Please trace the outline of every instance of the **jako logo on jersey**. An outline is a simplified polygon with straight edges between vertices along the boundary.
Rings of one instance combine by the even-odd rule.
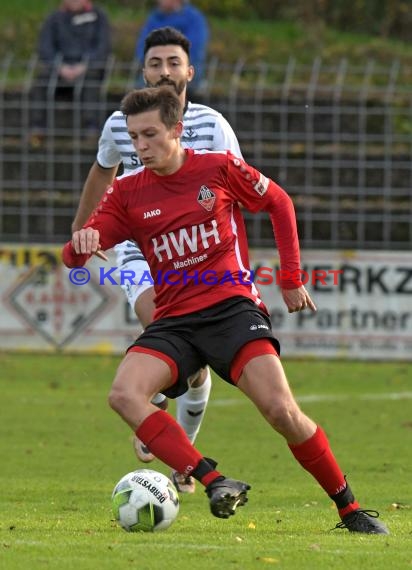
[[[187,255],[187,249],[192,253],[197,253],[199,248],[198,239],[205,250],[210,247],[209,238],[212,238],[212,243],[217,244],[221,242],[217,226],[217,221],[214,219],[207,224],[201,224],[192,226],[188,229],[184,228],[180,228],[178,232],[170,232],[167,234],[163,234],[158,238],[152,238],[153,246],[153,252],[161,263],[163,261],[162,252],[164,252],[169,260],[175,258],[176,254],[181,257]],[[210,230],[206,229],[206,225],[210,226]]]
[[[152,210],[144,213],[143,219],[146,219],[161,215],[161,210],[159,209],[155,209],[157,210]]]
[[[200,205],[206,210],[210,212],[213,208],[216,198],[215,194],[206,186],[202,185],[200,188],[199,194],[197,200]]]

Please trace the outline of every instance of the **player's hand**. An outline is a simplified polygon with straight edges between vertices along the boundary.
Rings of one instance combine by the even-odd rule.
[[[86,254],[90,255],[95,254],[103,259],[107,260],[107,258],[101,251],[100,240],[100,236],[99,231],[92,228],[88,228],[73,232],[72,237],[72,243],[73,249],[76,254]]]
[[[83,63],[76,64],[62,64],[59,69],[59,75],[64,79],[69,82],[73,82],[80,76],[84,74],[87,68],[87,66]]]
[[[298,312],[304,310],[308,308],[314,312],[317,310],[316,306],[309,295],[304,286],[294,289],[281,289],[282,296],[285,303],[288,309],[288,313]]]

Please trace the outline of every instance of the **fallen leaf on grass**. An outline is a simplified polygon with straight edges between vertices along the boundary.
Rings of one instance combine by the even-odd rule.
[[[279,562],[279,560],[274,558],[268,557],[257,557],[257,560],[266,563],[275,564]]]
[[[320,545],[315,543],[309,546],[310,549],[316,551],[320,551],[321,549]]]
[[[410,505],[396,502],[395,502],[391,504],[391,508],[394,509],[398,510],[401,509],[410,509]]]

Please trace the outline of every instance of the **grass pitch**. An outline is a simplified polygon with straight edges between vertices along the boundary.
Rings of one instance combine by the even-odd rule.
[[[140,467],[132,452],[129,430],[107,405],[106,398],[119,358],[2,354],[0,358],[1,420],[0,567],[5,570],[38,569],[85,570],[135,568],[141,570],[230,569],[241,570],[276,567],[284,569],[397,569],[412,568],[412,490],[411,483],[412,461],[412,365],[399,363],[307,362],[284,362],[292,386],[304,410],[322,425],[358,499],[365,508],[378,509],[391,531],[391,536],[354,535],[342,530],[329,531],[339,521],[334,507],[312,478],[298,466],[281,438],[275,434],[241,393],[217,379],[197,445],[205,455],[215,458],[224,474],[250,482],[249,503],[228,520],[215,519],[209,512],[208,503],[200,484],[193,496],[181,496],[180,515],[171,528],[162,533],[127,534],[112,520],[110,498],[113,487],[123,474]],[[155,461],[152,468],[168,473],[166,466]]]

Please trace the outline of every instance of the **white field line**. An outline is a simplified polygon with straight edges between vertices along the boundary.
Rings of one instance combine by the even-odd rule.
[[[296,398],[298,402],[307,403],[335,402],[351,400],[368,401],[388,401],[407,400],[412,399],[412,392],[407,391],[407,392],[372,393],[367,393],[358,395],[348,394],[333,395],[329,394],[318,394],[298,396]],[[224,407],[237,406],[242,405],[249,400],[245,399],[221,399],[213,400],[213,396],[209,402],[208,406]]]
[[[195,550],[206,551],[213,550],[217,551],[222,550],[230,550],[242,548],[246,548],[250,551],[250,545],[246,542],[243,544],[236,541],[225,544],[210,544],[204,543],[200,544],[183,542],[179,541],[174,543],[166,544],[161,544],[160,549],[181,550]],[[18,539],[8,541],[9,544],[27,546],[46,548],[50,547],[48,540],[41,541]],[[154,549],[159,550],[159,544],[154,541],[143,541],[137,540],[136,544],[141,548]],[[323,554],[334,554],[341,555],[347,553],[347,550],[335,549],[329,549],[322,547],[320,551]],[[362,546],[362,554],[372,555],[377,554],[381,555],[381,553],[372,548],[365,550],[365,543]],[[272,544],[271,550],[274,555],[283,556],[281,548],[275,548]],[[125,546],[117,542],[113,547],[114,552],[118,548]],[[306,551],[303,547],[299,551]],[[255,549],[261,549],[257,545]],[[77,559],[82,558],[79,555]]]

